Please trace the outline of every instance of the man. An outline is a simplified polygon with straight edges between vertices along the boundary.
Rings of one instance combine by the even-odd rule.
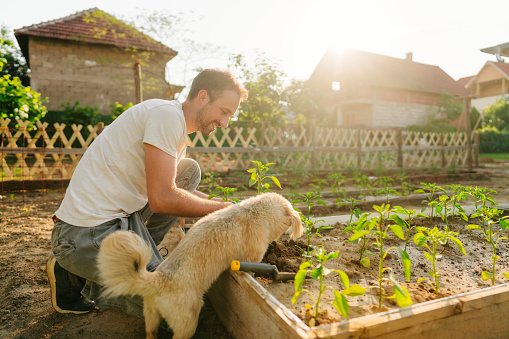
[[[217,127],[226,128],[241,102],[247,99],[247,92],[229,72],[215,69],[203,70],[194,80],[187,99],[182,105],[179,101],[149,100],[134,106],[126,111],[101,133],[84,154],[73,175],[61,205],[53,217],[55,224],[51,237],[53,254],[46,267],[50,283],[52,304],[56,311],[62,313],[87,313],[96,305],[102,308],[112,308],[142,317],[142,298],[126,298],[105,299],[100,296],[101,288],[96,265],[96,257],[102,240],[110,233],[120,230],[132,230],[152,245],[153,257],[147,268],[152,271],[164,260],[156,249],[179,216],[199,217],[226,207],[232,203],[219,200],[207,200],[207,195],[195,190],[201,178],[200,168],[194,160],[184,158],[187,134],[199,131],[209,136]]]

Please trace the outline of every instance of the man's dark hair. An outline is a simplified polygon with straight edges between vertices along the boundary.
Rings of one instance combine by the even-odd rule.
[[[196,98],[199,91],[206,90],[212,103],[224,90],[231,90],[236,91],[240,98],[240,101],[243,102],[247,99],[248,95],[247,91],[236,79],[229,71],[216,69],[204,69],[194,79],[187,99],[192,100]]]

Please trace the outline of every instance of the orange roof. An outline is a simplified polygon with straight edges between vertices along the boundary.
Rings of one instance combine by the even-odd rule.
[[[509,65],[508,63],[500,62],[490,62],[493,64],[504,73],[508,76],[509,76]]]
[[[462,78],[461,78],[457,80],[458,84],[463,85],[461,86],[465,87],[469,81],[475,77],[476,76],[470,76]]]
[[[122,48],[135,48],[141,50],[160,52],[171,56],[170,59],[175,56],[177,52],[140,32],[133,27],[96,8],[92,8],[66,17],[25,27],[15,30],[15,35],[25,56],[28,51],[28,36],[34,36],[57,39],[77,41],[85,43],[102,44],[114,46]]]
[[[439,67],[415,62],[411,60],[395,58],[357,50],[348,50],[341,54],[330,49],[325,54],[308,81],[312,84],[318,85],[323,83],[330,88],[332,82],[338,81],[347,83],[354,81],[360,84],[381,87],[400,89],[439,94],[445,92],[460,96],[467,96],[471,92],[459,84]]]

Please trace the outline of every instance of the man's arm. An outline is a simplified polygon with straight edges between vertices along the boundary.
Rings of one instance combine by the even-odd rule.
[[[177,162],[175,158],[164,152],[156,147],[149,144],[145,144],[145,160],[148,202],[153,213],[162,213],[187,217],[198,217],[206,215],[212,212],[226,207],[232,204],[214,200],[205,200],[197,195],[177,187],[175,182],[177,167]]]

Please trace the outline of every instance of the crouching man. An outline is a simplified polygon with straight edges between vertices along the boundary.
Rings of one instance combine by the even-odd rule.
[[[47,264],[47,272],[50,284],[52,305],[59,313],[87,313],[95,307],[115,309],[142,317],[142,298],[130,297],[110,299],[100,298],[101,287],[96,266],[96,258],[102,241],[109,233],[121,230],[134,231],[152,246],[153,255],[147,269],[154,270],[163,260],[157,248],[168,231],[179,217],[199,217],[231,205],[220,200],[207,200],[207,195],[196,190],[201,178],[200,168],[194,160],[185,158],[187,134],[199,131],[207,136],[219,127],[226,128],[241,102],[247,99],[247,92],[229,72],[215,69],[205,69],[193,81],[189,95],[185,102],[160,100],[148,100],[132,107],[121,115],[99,135],[87,150],[77,166],[63,200],[52,219],[55,223],[51,238],[53,254]]]

